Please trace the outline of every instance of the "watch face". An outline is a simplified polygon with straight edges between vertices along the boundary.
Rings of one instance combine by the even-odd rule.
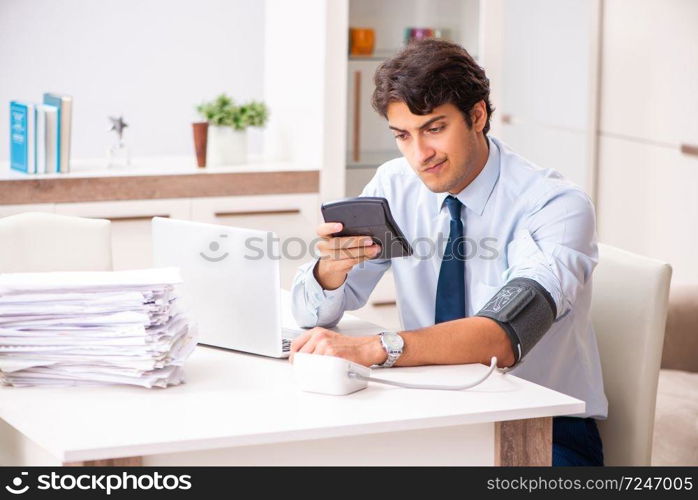
[[[384,340],[390,351],[401,351],[403,347],[404,342],[401,336],[397,334],[393,333],[385,333],[383,336]]]

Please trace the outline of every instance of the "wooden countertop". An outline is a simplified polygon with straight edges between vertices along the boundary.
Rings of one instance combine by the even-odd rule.
[[[192,158],[153,158],[133,161],[132,166],[125,168],[110,168],[100,167],[98,162],[86,160],[71,162],[71,172],[67,174],[39,174],[29,175],[10,170],[7,164],[0,165],[0,205],[73,202],[85,202],[148,199],[183,198],[246,195],[309,193],[319,192],[319,170],[284,162],[272,162],[254,161],[245,165],[197,168]]]

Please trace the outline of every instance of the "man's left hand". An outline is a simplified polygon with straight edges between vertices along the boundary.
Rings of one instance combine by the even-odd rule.
[[[299,352],[335,356],[340,357],[365,366],[370,366],[376,364],[382,364],[387,359],[387,355],[382,346],[378,335],[358,337],[351,337],[320,327],[316,327],[303,333],[292,342],[290,359],[292,363],[295,352]]]

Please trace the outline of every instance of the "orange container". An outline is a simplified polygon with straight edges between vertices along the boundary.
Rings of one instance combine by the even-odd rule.
[[[372,55],[374,50],[375,40],[375,31],[370,28],[350,28],[350,53],[353,55]]]

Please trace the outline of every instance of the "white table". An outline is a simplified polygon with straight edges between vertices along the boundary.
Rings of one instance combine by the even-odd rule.
[[[0,465],[102,464],[107,465],[260,465],[269,464],[310,465],[451,465],[543,465],[551,463],[551,417],[584,412],[583,402],[516,377],[495,372],[484,384],[467,391],[408,390],[375,384],[350,396],[329,396],[302,392],[294,386],[290,362],[198,346],[185,366],[187,384],[158,391],[116,386],[97,388],[0,388],[0,426],[4,426]],[[384,369],[379,376],[397,380],[455,384],[486,371],[484,364]],[[338,331],[353,335],[376,333],[380,328],[349,316],[341,322]]]

